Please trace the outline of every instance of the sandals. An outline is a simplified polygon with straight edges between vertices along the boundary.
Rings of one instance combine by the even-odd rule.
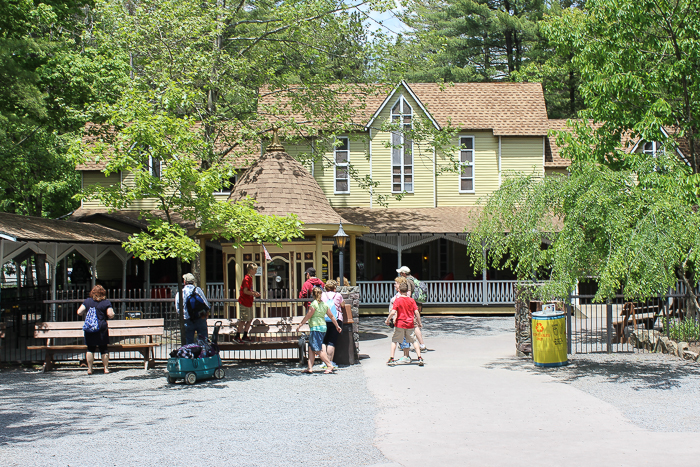
[[[333,374],[334,372],[332,368],[331,368],[324,370],[324,374]]]
[[[307,368],[307,369],[302,370],[302,373],[308,374],[312,374],[314,372],[312,371]]]

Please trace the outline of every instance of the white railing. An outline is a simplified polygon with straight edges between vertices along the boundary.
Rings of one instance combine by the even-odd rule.
[[[515,293],[517,281],[448,281],[424,281],[428,287],[428,298],[425,304],[438,305],[510,305],[515,303]],[[394,281],[357,281],[360,288],[360,304],[365,305],[388,305],[391,298],[395,293],[393,286]],[[486,284],[486,298],[484,301],[484,284]]]

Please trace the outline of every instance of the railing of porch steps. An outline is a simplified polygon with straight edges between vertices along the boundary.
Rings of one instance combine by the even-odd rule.
[[[447,281],[425,281],[428,287],[428,298],[425,304],[438,305],[465,304],[470,305],[510,305],[515,303],[515,293],[517,281],[512,280],[488,281],[459,281],[449,280]],[[391,298],[395,293],[393,287],[394,281],[357,281],[360,288],[360,299],[361,305],[388,305]],[[486,296],[484,300],[483,290],[484,282],[486,286]]]

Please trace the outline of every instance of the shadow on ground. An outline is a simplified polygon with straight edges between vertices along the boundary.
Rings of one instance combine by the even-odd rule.
[[[490,369],[502,369],[528,372],[534,374],[546,374],[562,382],[575,382],[579,380],[594,378],[601,383],[626,383],[636,390],[651,389],[667,389],[681,386],[687,383],[686,378],[700,378],[700,366],[688,363],[681,360],[668,358],[661,358],[657,355],[628,353],[621,355],[596,354],[571,356],[568,366],[550,368],[536,367],[530,358],[520,358],[516,357],[501,359],[484,366]]]

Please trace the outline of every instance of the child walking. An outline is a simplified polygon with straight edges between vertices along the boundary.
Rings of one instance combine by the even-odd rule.
[[[316,355],[326,364],[327,368],[324,372],[326,374],[333,373],[334,368],[326,353],[323,349],[323,342],[327,329],[325,317],[328,316],[339,334],[343,331],[328,306],[322,300],[323,290],[318,287],[314,287],[312,292],[314,299],[309,306],[309,311],[298,326],[297,331],[308,321],[310,328],[309,351],[308,368],[302,372],[307,373],[313,373],[313,366],[315,361]]]
[[[413,344],[418,358],[418,362],[419,366],[424,366],[424,362],[421,354],[421,350],[415,338],[414,325],[414,319],[418,326],[421,326],[421,319],[416,303],[412,298],[408,297],[408,283],[399,283],[399,291],[401,295],[394,300],[394,304],[391,312],[386,321],[387,326],[392,320],[394,324],[394,333],[392,337],[391,354],[387,364],[391,366],[395,365],[397,362],[394,357],[397,345],[405,339],[408,344]]]

